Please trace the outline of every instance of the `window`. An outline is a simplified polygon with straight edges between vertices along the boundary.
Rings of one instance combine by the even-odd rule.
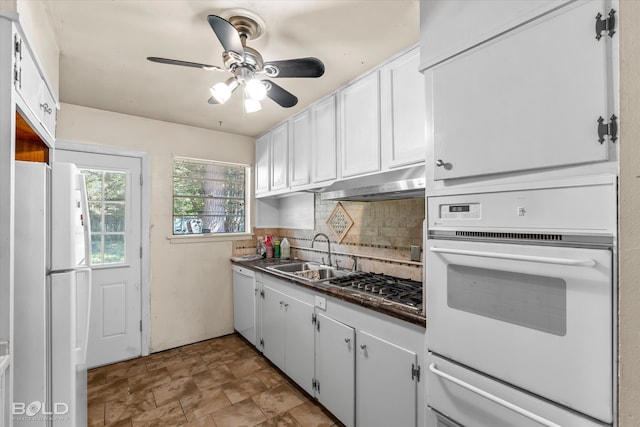
[[[245,165],[181,158],[175,158],[173,164],[173,235],[198,234],[205,234],[245,233],[249,229],[248,222],[248,198],[249,166]]]
[[[91,236],[91,264],[95,266],[107,264],[122,263],[126,262],[126,217],[125,213],[126,199],[126,176],[125,172],[98,170],[81,170],[85,177],[90,218]]]

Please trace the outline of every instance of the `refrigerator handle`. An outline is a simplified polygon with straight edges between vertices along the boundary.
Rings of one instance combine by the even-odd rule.
[[[81,268],[76,271],[76,283],[77,289],[76,293],[78,310],[76,319],[77,325],[77,341],[76,346],[78,353],[77,363],[83,365],[87,363],[87,357],[89,333],[90,329],[91,313],[92,279],[91,269],[87,268]]]

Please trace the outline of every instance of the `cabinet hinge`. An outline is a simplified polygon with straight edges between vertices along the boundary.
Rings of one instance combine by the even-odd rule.
[[[602,36],[602,33],[606,31],[611,38],[615,33],[615,26],[616,22],[615,15],[615,10],[611,9],[609,13],[607,18],[603,19],[603,15],[600,13],[597,14],[596,19],[595,31],[596,33],[596,39],[600,40]]]
[[[141,187],[143,184],[143,176],[141,173],[139,178],[140,184]]]
[[[16,60],[22,60],[22,39],[17,36],[19,35],[15,34],[14,35],[14,52]]]
[[[264,339],[261,338],[259,341],[260,343],[260,345],[263,349],[264,347]]]
[[[139,323],[139,329],[141,333],[142,331],[142,320],[140,320]]]
[[[598,141],[602,144],[604,140],[605,135],[609,135],[612,143],[617,140],[617,118],[614,113],[610,118],[610,122],[605,124],[602,116],[599,117],[597,121],[598,123],[598,130],[597,128],[598,136]]]
[[[316,329],[319,333],[320,329],[320,321],[318,318],[316,321]]]
[[[312,389],[319,393],[320,393],[320,385],[319,381],[314,378],[312,380]]]
[[[265,298],[265,294],[264,290],[261,290],[260,292],[260,296],[262,297],[263,300]]]
[[[311,323],[314,324],[316,324],[317,320],[316,314],[314,313],[312,313],[312,319]]]
[[[411,379],[419,382],[420,381],[420,377],[421,369],[420,365],[416,365],[412,363],[411,370]]]

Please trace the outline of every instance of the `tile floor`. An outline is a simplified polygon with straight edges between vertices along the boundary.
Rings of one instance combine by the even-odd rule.
[[[196,427],[312,427],[335,427],[343,425],[319,406],[314,399],[299,389],[268,362],[264,357],[236,334],[226,336],[90,370],[88,374],[88,426],[126,427],[171,426]]]

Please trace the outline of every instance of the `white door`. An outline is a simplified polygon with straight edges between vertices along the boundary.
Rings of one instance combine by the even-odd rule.
[[[141,181],[141,158],[61,150],[56,150],[56,160],[76,164],[86,177],[91,226],[92,312],[88,346],[87,363],[88,368],[107,364],[141,355]]]

